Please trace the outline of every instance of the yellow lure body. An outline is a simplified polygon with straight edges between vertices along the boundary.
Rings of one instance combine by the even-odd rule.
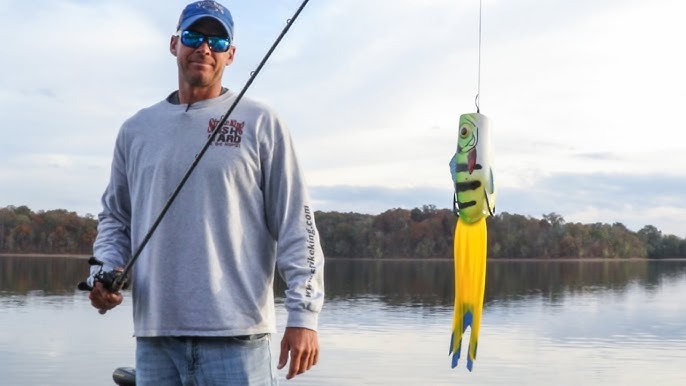
[[[467,354],[467,368],[471,371],[477,353],[478,339],[483,306],[485,286],[487,254],[487,234],[486,217],[482,218],[474,223],[468,223],[459,218],[455,230],[454,256],[455,288],[454,310],[450,351],[452,358],[452,368],[456,367],[460,355],[463,335],[469,326],[470,332],[469,346]]]

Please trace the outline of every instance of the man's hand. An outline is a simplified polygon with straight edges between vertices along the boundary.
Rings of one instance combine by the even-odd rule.
[[[290,351],[290,366],[286,378],[290,379],[309,370],[313,366],[317,364],[319,353],[319,349],[318,336],[316,331],[304,328],[286,327],[281,343],[281,348],[278,369],[284,368],[288,361]]]
[[[90,293],[89,298],[93,307],[97,308],[101,314],[103,314],[112,309],[123,302],[123,296],[118,292],[111,292],[104,288],[101,282],[95,282],[94,286]]]

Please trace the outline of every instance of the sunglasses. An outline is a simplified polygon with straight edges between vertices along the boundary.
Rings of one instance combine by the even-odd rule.
[[[206,41],[211,51],[218,52],[226,52],[230,47],[230,39],[227,37],[213,36],[209,36],[193,31],[183,30],[180,35],[181,41],[185,46],[193,48],[198,48]]]

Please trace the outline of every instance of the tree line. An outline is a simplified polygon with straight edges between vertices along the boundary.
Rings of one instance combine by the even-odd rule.
[[[61,209],[34,212],[26,206],[8,206],[0,209],[0,253],[31,253],[64,254],[92,254],[92,245],[97,234],[97,221],[92,215],[80,216],[76,213]]]
[[[686,240],[673,235],[665,235],[653,225],[647,225],[637,232],[633,232],[620,223],[609,224],[599,223],[590,224],[568,223],[558,214],[552,213],[536,218],[504,212],[488,218],[488,257],[494,258],[686,258]],[[438,209],[432,205],[425,205],[421,208],[407,209],[391,209],[377,215],[316,211],[315,217],[324,254],[328,258],[453,258],[453,235],[457,216],[450,209]],[[0,253],[90,254],[97,231],[97,221],[93,215],[80,216],[76,213],[61,209],[35,212],[25,206],[0,208]]]
[[[620,223],[608,224],[600,223],[586,224],[565,222],[563,217],[555,213],[544,215],[540,219],[504,212],[487,218],[488,230],[488,258],[550,258],[686,258],[686,240],[673,235],[664,235],[655,226],[647,225],[637,232],[633,232]],[[325,256],[332,258],[358,257],[373,258],[453,258],[453,236],[457,217],[450,209],[438,209],[431,205],[425,205],[421,208],[407,209],[392,209],[377,215],[331,212],[316,212],[316,219]]]

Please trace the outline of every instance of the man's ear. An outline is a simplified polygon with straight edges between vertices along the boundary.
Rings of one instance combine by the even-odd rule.
[[[176,36],[172,36],[170,40],[170,51],[173,56],[177,56],[177,49],[178,37]]]
[[[225,64],[225,66],[229,66],[233,62],[235,54],[236,47],[235,46],[231,46],[229,49]]]

